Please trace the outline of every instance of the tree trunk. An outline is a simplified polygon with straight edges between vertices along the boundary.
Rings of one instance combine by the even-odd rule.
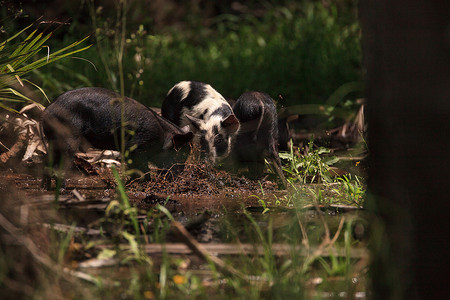
[[[377,222],[374,226],[373,261],[371,267],[373,290],[373,299],[447,299],[448,293],[449,245],[449,172],[450,94],[450,1],[414,0],[360,0],[360,17],[362,28],[366,89],[369,134],[368,139],[370,151],[369,166],[369,193],[368,206],[375,214]]]

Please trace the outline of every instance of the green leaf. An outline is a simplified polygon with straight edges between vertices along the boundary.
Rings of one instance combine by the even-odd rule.
[[[34,102],[33,100],[25,96],[12,86],[18,81],[23,86],[24,81],[32,85],[41,92],[48,101],[49,100],[44,90],[37,85],[22,77],[29,72],[35,70],[50,63],[88,49],[91,45],[76,49],[76,47],[87,40],[88,36],[74,42],[67,46],[52,53],[46,50],[45,56],[38,59],[30,63],[27,63],[40,53],[44,48],[50,50],[45,44],[54,32],[51,32],[45,35],[37,29],[33,30],[21,43],[16,40],[27,30],[36,24],[31,24],[18,32],[8,39],[0,43],[0,101],[13,102]],[[9,108],[7,104],[1,103],[0,107],[4,108],[10,111],[16,110]]]
[[[114,257],[116,255],[116,251],[111,249],[102,249],[102,251],[97,255],[97,259],[102,260],[110,259]]]
[[[5,41],[1,43],[0,44],[0,51],[2,51],[6,44],[13,40],[19,36],[28,29],[34,25],[35,24],[31,24],[21,30],[17,33],[15,34]]]
[[[158,204],[156,207],[156,208],[162,212],[172,221],[176,220],[174,218],[167,208]]]
[[[342,85],[337,89],[333,92],[327,100],[325,104],[332,107],[336,106],[345,96],[352,92],[361,91],[363,90],[363,86],[362,82],[349,82]]]
[[[0,102],[0,107],[11,112],[15,113],[19,113],[18,111],[14,109],[9,107],[10,106],[5,105]],[[3,100],[1,97],[0,100]]]
[[[139,254],[139,246],[136,240],[136,237],[133,235],[129,233],[124,231],[125,232],[122,232],[123,237],[127,240],[130,246],[130,250],[134,255],[138,256]]]
[[[335,163],[339,162],[340,159],[338,157],[334,156],[332,157],[325,157],[324,160],[325,163],[330,166],[331,165],[335,164]]]

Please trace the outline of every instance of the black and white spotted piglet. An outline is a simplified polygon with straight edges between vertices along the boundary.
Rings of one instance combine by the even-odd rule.
[[[162,116],[171,121],[179,126],[189,125],[196,134],[194,138],[194,143],[201,146],[202,151],[210,162],[215,163],[229,155],[234,137],[239,128],[239,121],[234,115],[231,107],[224,97],[208,84],[202,82],[190,81],[181,81],[174,86],[168,93],[162,105],[161,112]]]
[[[277,172],[286,185],[286,182],[281,169],[281,163],[278,154],[278,121],[276,107],[272,98],[267,94],[260,92],[253,91],[242,94],[237,100],[233,108],[235,115],[239,119],[241,126],[234,145],[232,158],[234,162],[248,167],[250,175],[257,176],[262,174],[265,167],[265,159],[272,162]]]

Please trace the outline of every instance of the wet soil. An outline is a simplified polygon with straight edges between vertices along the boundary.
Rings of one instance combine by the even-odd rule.
[[[292,204],[275,200],[281,199],[287,194],[286,190],[279,190],[277,182],[263,178],[257,181],[199,164],[187,164],[177,174],[157,171],[148,174],[142,179],[131,179],[126,185],[127,195],[131,205],[137,208],[139,223],[152,227],[152,217],[147,217],[154,213],[162,214],[156,209],[158,205],[165,207],[177,221],[185,226],[197,241],[205,243],[229,242],[237,237],[241,242],[249,239],[244,232],[249,223],[244,211],[250,214],[261,228],[265,230],[270,226],[274,233],[275,241],[284,242],[286,232],[292,226],[296,227],[298,207],[294,208]],[[20,208],[26,207],[40,212],[46,219],[43,223],[76,224],[85,232],[89,230],[97,230],[104,217],[109,204],[114,200],[119,200],[111,171],[108,167],[91,165],[86,162],[77,162],[79,170],[74,172],[66,181],[65,189],[57,190],[44,190],[41,186],[41,178],[32,175],[5,170],[0,173],[0,184],[10,192],[12,188],[18,192],[12,195]],[[359,214],[357,207],[333,205],[305,205],[303,209],[305,222],[312,228],[321,228],[320,213],[332,217],[344,213]],[[331,231],[338,227],[339,218],[327,218]],[[169,234],[166,238],[167,242],[176,242],[177,238]],[[232,224],[234,233],[230,233],[225,224]],[[84,174],[88,166],[91,171],[89,175]],[[318,239],[319,243],[322,233],[318,233]],[[271,213],[265,214],[266,210]]]
[[[279,189],[276,181],[269,180],[268,176],[259,180],[252,180],[201,164],[186,164],[182,169],[165,171],[155,170],[146,174],[144,178],[136,179],[129,179],[125,185],[130,204],[138,208],[139,214],[144,215],[159,204],[164,206],[173,214],[189,217],[206,212],[213,214],[221,214],[225,211],[231,212],[238,211],[244,208],[261,207],[261,200],[271,203],[275,196],[280,197],[287,192]],[[55,181],[52,180],[52,190],[46,190],[41,187],[41,179],[35,169],[43,169],[39,165],[27,167],[34,172],[26,172],[22,167],[22,172],[17,172],[10,169],[5,169],[0,172],[0,182],[5,186],[20,191],[20,197],[28,204],[41,207],[49,206],[53,203],[58,203],[60,210],[67,210],[72,216],[81,214],[83,223],[87,224],[104,212],[111,200],[117,199],[116,184],[110,168],[95,164],[91,164],[84,160],[77,157],[76,164],[79,170],[75,170],[65,179],[65,189],[55,190]],[[75,213],[80,209],[85,213]],[[69,219],[80,222],[80,220]]]
[[[202,164],[187,164],[177,171],[163,172],[155,170],[147,174],[144,178],[128,180],[125,186],[130,204],[138,209],[138,218],[142,221],[160,205],[164,206],[176,220],[189,227],[197,240],[203,242],[224,241],[220,228],[225,215],[229,223],[240,224],[242,218],[246,218],[243,214],[244,209],[251,214],[260,225],[267,227],[268,219],[264,212],[269,210],[273,229],[289,227],[295,218],[296,211],[291,203],[276,201],[287,195],[286,190],[279,190],[277,181],[269,180],[270,174],[259,180],[253,180]],[[98,220],[104,217],[108,205],[114,200],[119,199],[111,169],[107,167],[89,163],[84,160],[77,159],[77,169],[66,179],[65,189],[55,190],[55,181],[52,182],[52,190],[41,189],[41,180],[38,176],[7,170],[0,171],[0,183],[9,190],[13,189],[21,192],[14,196],[20,198],[21,204],[49,213],[56,207],[65,224],[75,223],[79,226],[98,228]],[[356,207],[333,205],[320,205],[321,212],[331,217],[346,212],[356,211]],[[312,222],[319,221],[316,206],[306,204],[303,209],[308,220]],[[337,227],[337,222],[330,220],[331,227]]]
[[[169,211],[175,220],[182,224],[193,238],[204,245],[205,249],[239,265],[238,255],[242,255],[242,248],[255,249],[255,237],[247,213],[263,232],[272,231],[274,247],[279,243],[284,247],[290,243],[297,245],[301,240],[292,240],[289,234],[298,229],[298,210],[288,203],[275,204],[276,200],[284,197],[288,191],[278,189],[278,182],[269,174],[259,180],[251,180],[243,176],[216,169],[203,164],[187,164],[180,168],[167,171],[153,170],[141,179],[127,179],[125,185],[130,204],[136,207],[140,229],[146,233],[137,236],[146,246],[145,251],[151,258],[156,270],[162,262],[165,250],[175,260],[182,260],[190,272],[201,278],[203,286],[216,282],[214,275],[208,268],[204,260],[180,240],[180,236],[171,230],[166,231],[163,240],[165,246],[157,249],[161,241],[151,239],[160,226],[153,220],[167,218],[155,208],[160,204]],[[132,225],[117,220],[124,216],[114,215],[115,220],[108,223],[105,212],[111,202],[118,199],[115,180],[110,168],[101,165],[91,164],[82,159],[76,159],[77,168],[66,180],[65,189],[56,190],[54,180],[50,191],[41,188],[40,165],[29,166],[17,171],[6,169],[0,170],[0,193],[9,200],[0,204],[0,210],[5,214],[8,210],[3,208],[9,203],[15,210],[18,225],[28,228],[30,237],[39,248],[47,252],[51,249],[50,232],[73,232],[73,238],[65,258],[65,264],[76,270],[99,276],[108,281],[123,281],[126,287],[130,269],[137,270],[139,266],[122,265],[119,257],[109,260],[98,259],[99,254],[106,249],[113,249],[117,243],[122,247],[129,247],[127,241],[116,233],[123,231],[133,232]],[[343,213],[349,218],[358,219],[358,211],[348,207],[330,206],[304,206],[301,218],[304,222],[310,245],[315,248],[321,243],[324,232],[321,216],[331,216],[326,220],[331,234],[337,232]],[[352,258],[364,261],[367,256],[364,246],[352,248]],[[111,293],[116,294],[123,292],[121,287]],[[290,253],[293,248],[283,248],[285,253]],[[118,266],[113,273],[108,266]],[[365,285],[363,281],[357,287],[362,290]],[[362,231],[366,229],[365,223],[361,223]],[[280,254],[279,261],[283,261],[284,254]],[[364,238],[368,235],[364,233],[358,239]],[[309,288],[315,292],[315,285]],[[345,281],[339,279],[337,285]],[[356,221],[354,234],[357,233]],[[271,210],[264,214],[266,208]],[[91,243],[96,246],[86,246]]]

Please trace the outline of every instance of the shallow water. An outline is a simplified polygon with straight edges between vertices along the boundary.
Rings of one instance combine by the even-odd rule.
[[[186,264],[181,273],[187,272],[199,278],[204,286],[226,286],[225,282],[217,281],[214,274],[204,260],[189,247],[171,227],[169,219],[162,211],[157,209],[158,205],[165,207],[172,217],[188,230],[191,237],[203,245],[207,251],[215,256],[225,258],[233,265],[240,266],[240,261],[263,256],[267,245],[271,245],[271,254],[277,256],[277,263],[292,259],[291,255],[308,258],[321,244],[327,229],[332,239],[341,229],[341,221],[352,222],[351,234],[354,242],[348,253],[340,246],[331,252],[322,253],[326,260],[328,255],[339,257],[349,255],[353,261],[363,261],[368,256],[364,246],[368,231],[363,211],[348,206],[330,205],[313,206],[307,199],[296,199],[290,202],[284,200],[288,191],[273,189],[271,184],[256,184],[262,188],[245,189],[245,184],[223,188],[218,193],[214,186],[206,186],[211,193],[192,192],[182,193],[172,193],[166,188],[161,189],[149,188],[148,182],[127,187],[130,204],[137,208],[137,218],[140,228],[140,234],[136,235],[157,271],[165,262],[165,255],[169,254],[169,261]],[[122,266],[119,260],[97,260],[97,255],[106,249],[114,249],[113,239],[123,249],[130,249],[130,244],[119,233],[123,231],[134,232],[129,220],[120,213],[107,218],[105,211],[113,200],[118,200],[117,192],[98,176],[84,176],[78,175],[67,180],[65,189],[58,192],[40,189],[40,181],[33,176],[6,171],[0,174],[0,183],[8,186],[8,190],[15,190],[10,197],[19,199],[15,205],[20,205],[20,218],[23,226],[38,225],[65,233],[72,232],[75,244],[81,244],[82,248],[73,254],[70,264],[74,270],[85,272],[93,276],[100,276],[106,283],[115,282],[110,292],[114,297],[119,294],[133,277],[148,272],[145,266],[133,265]],[[325,289],[331,298],[348,289],[344,283],[348,280],[340,277],[334,281],[328,281]],[[364,276],[356,275],[354,290],[364,294]],[[314,283],[309,286],[313,295],[319,293],[326,298],[322,289],[316,290],[321,284]],[[345,234],[340,234],[334,242],[343,246]],[[322,274],[320,265],[313,265],[312,273]],[[307,234],[309,250],[302,241],[303,234]],[[37,220],[31,216],[38,210],[42,216]],[[259,281],[259,275],[252,275],[253,281]],[[303,224],[305,232],[301,232],[299,224]],[[253,274],[252,270],[244,269],[246,273]],[[85,247],[90,242],[97,246]],[[300,198],[306,194],[298,193]],[[324,275],[314,275],[320,278]],[[260,284],[266,284],[263,279]]]

